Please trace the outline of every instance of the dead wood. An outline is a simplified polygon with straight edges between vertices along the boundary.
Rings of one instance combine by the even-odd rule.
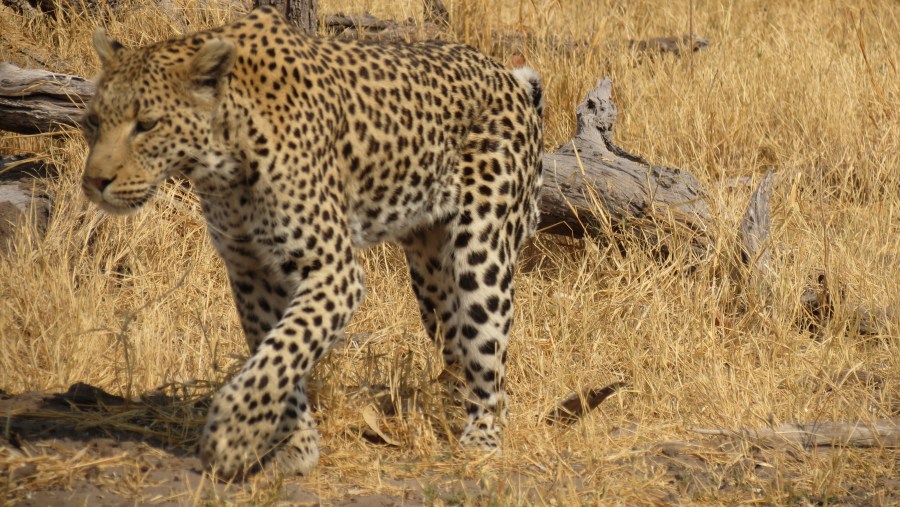
[[[317,0],[254,0],[253,3],[254,8],[268,6],[272,6],[282,14],[285,18],[302,31],[308,34],[316,34],[318,26],[317,5]]]
[[[668,232],[659,229],[670,225],[682,226],[693,234],[693,248],[700,257],[705,255],[709,243],[708,228],[710,217],[704,189],[691,173],[679,169],[651,164],[615,145],[613,139],[617,110],[611,98],[612,82],[608,78],[600,81],[577,108],[577,131],[575,137],[556,151],[543,156],[544,178],[541,206],[541,229],[546,232],[581,237],[610,229],[636,233],[653,243]]]
[[[767,247],[771,229],[770,208],[770,202],[773,186],[774,172],[770,170],[759,184],[753,193],[739,227],[739,234],[742,244],[742,256],[747,265],[758,270],[765,276],[771,276],[770,258],[770,251]]]
[[[623,382],[616,382],[599,389],[591,388],[573,392],[561,401],[545,418],[546,424],[570,425],[577,421],[619,390],[628,386]]]
[[[34,178],[47,176],[53,174],[52,167],[36,156],[23,155],[19,156],[0,157],[0,256],[12,251],[12,240],[20,227],[27,225],[33,227],[36,232],[43,233],[50,218],[51,208],[50,200],[35,182]]]
[[[40,10],[26,0],[2,0],[2,4],[17,12],[27,19],[35,19],[42,15]]]
[[[424,0],[424,21],[427,23],[431,23],[445,27],[450,27],[450,17],[449,12],[442,0]]]
[[[755,444],[770,447],[799,446],[805,448],[822,446],[877,447],[900,448],[900,425],[896,419],[881,419],[870,424],[861,422],[821,422],[790,424],[783,424],[775,428],[730,430],[726,429],[712,429],[694,428],[695,432],[706,435],[718,435],[750,440]]]
[[[28,179],[54,177],[58,175],[58,172],[54,166],[46,162],[45,158],[35,154],[19,154],[21,155],[6,156],[0,157],[0,183],[16,182]]]
[[[836,386],[843,385],[847,383],[854,383],[861,384],[867,387],[882,387],[885,383],[884,377],[876,373],[870,372],[864,370],[850,369],[844,369],[832,376],[830,385],[826,386],[826,390],[832,390],[832,385]]]
[[[679,56],[684,51],[696,52],[707,47],[709,43],[708,39],[694,36],[685,35],[680,38],[672,36],[659,37],[643,40],[628,40],[628,48],[641,52],[670,53]]]
[[[23,134],[50,132],[60,128],[76,126],[82,114],[84,105],[94,92],[94,85],[82,77],[65,74],[58,74],[38,69],[23,69],[8,63],[0,63],[0,129]]]
[[[325,16],[324,23],[325,33],[341,38],[367,40],[405,41],[440,38],[450,26],[449,12],[441,0],[423,0],[423,9],[424,23],[418,23],[412,18],[402,20],[380,19],[368,13],[354,15],[341,13]]]
[[[389,28],[394,27],[407,22],[400,22],[392,20],[386,20],[375,17],[369,13],[365,13],[360,15],[352,15],[340,13],[326,16],[325,23],[326,27],[333,30],[350,29],[358,30],[362,29],[374,31],[385,30]]]
[[[771,251],[769,237],[771,233],[771,199],[773,188],[774,172],[770,170],[753,192],[739,227],[739,238],[741,242],[743,260],[749,269],[750,279],[754,281],[759,289],[768,293],[775,282],[775,274],[771,266]],[[804,317],[808,320],[807,327],[814,322],[823,322],[831,316],[833,307],[825,273],[818,275],[816,282],[807,286],[799,298],[804,311]]]
[[[441,37],[450,27],[450,13],[441,0],[423,0],[424,14],[424,23],[419,23],[411,18],[404,20],[381,19],[367,12],[360,15],[339,13],[325,16],[324,21],[325,32],[343,38],[356,38],[374,40],[421,40]],[[576,51],[591,49],[591,40],[548,34],[540,37],[526,31],[493,30],[490,34],[488,52],[522,54],[525,48],[539,46],[551,52],[563,55],[569,55]],[[658,37],[642,40],[629,40],[624,43],[624,47],[636,53],[645,54],[672,54],[679,57],[683,52],[697,52],[709,46],[708,38],[685,35]],[[611,43],[608,51],[622,51],[623,43]]]
[[[520,31],[492,31],[490,35],[490,51],[499,53],[514,52],[524,52],[527,47],[540,47],[544,50],[562,56],[571,56],[577,52],[586,52],[592,49],[594,42],[589,39],[582,39],[554,34],[536,35],[530,32]],[[638,57],[646,56],[650,57],[669,54],[677,57],[686,52],[697,52],[708,47],[709,43],[707,38],[684,35],[680,37],[674,36],[657,37],[649,39],[620,41],[610,41],[599,48],[601,54],[611,55],[627,50]]]
[[[426,20],[425,23],[418,23],[412,18],[401,21],[380,19],[368,13],[360,15],[337,14],[326,16],[324,21],[325,33],[341,38],[346,39],[392,41],[407,41],[439,38],[445,33],[446,25]]]
[[[103,16],[110,12],[118,12],[122,6],[122,0],[0,0],[0,4],[4,5],[28,19],[36,19],[46,15],[58,15],[67,17],[88,15]]]
[[[739,227],[739,237],[741,241],[743,259],[749,268],[750,279],[754,281],[759,290],[770,293],[772,285],[778,280],[771,264],[771,247],[770,243],[771,225],[771,199],[775,174],[770,170],[753,193]],[[833,316],[835,308],[835,297],[842,299],[843,289],[833,285],[823,271],[814,277],[814,281],[807,283],[799,297],[802,310],[801,321],[802,326],[815,331],[821,329]],[[859,306],[851,310],[856,318],[856,332],[861,335],[881,334],[887,331],[886,325],[897,311],[895,307],[879,308],[875,309]]]

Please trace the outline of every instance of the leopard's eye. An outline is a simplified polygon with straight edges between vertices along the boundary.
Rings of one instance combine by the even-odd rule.
[[[99,129],[99,117],[93,112],[89,112],[83,116],[81,122],[81,129],[87,133],[92,133]]]
[[[135,125],[134,132],[137,133],[142,133],[147,132],[151,130],[158,124],[158,120],[154,119],[143,119],[138,121]]]

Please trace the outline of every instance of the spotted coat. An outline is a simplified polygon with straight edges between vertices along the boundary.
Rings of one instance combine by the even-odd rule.
[[[536,73],[529,69],[507,70],[468,46],[445,42],[369,43],[308,37],[296,31],[273,10],[261,9],[228,26],[135,49],[124,48],[98,30],[94,41],[103,69],[83,126],[90,148],[82,185],[89,199],[111,213],[128,213],[142,206],[167,177],[178,174],[190,179],[200,198],[212,241],[224,261],[251,355],[244,368],[215,395],[199,446],[203,463],[228,477],[270,460],[290,472],[305,473],[318,461],[318,437],[306,394],[306,378],[317,361],[332,347],[364,297],[364,275],[356,256],[359,249],[384,241],[396,241],[405,248],[412,283],[428,335],[441,344],[447,364],[461,373],[468,420],[460,442],[476,448],[497,448],[506,415],[504,386],[507,343],[512,321],[514,263],[524,240],[535,232],[540,174],[542,88]]]

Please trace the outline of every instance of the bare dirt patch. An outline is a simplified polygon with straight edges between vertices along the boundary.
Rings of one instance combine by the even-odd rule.
[[[809,460],[836,459],[837,454],[855,451],[831,447],[761,446],[742,438],[712,438],[644,444],[607,457],[603,465],[591,467],[571,452],[555,457],[560,472],[555,480],[547,479],[547,466],[541,464],[505,470],[503,463],[481,458],[474,467],[451,455],[435,456],[428,462],[396,457],[387,452],[382,458],[383,470],[371,470],[368,477],[353,474],[343,477],[342,484],[323,487],[322,481],[341,470],[339,463],[325,464],[310,478],[272,477],[260,474],[240,483],[219,483],[203,473],[194,449],[207,398],[187,401],[157,393],[132,402],[87,384],[75,384],[65,393],[47,394],[34,392],[17,395],[0,394],[0,412],[5,418],[4,438],[0,438],[0,468],[7,480],[2,483],[3,504],[33,506],[187,505],[244,503],[276,505],[392,506],[397,505],[491,505],[504,499],[517,503],[550,503],[568,500],[603,503],[604,494],[597,490],[594,474],[603,472],[643,486],[631,492],[649,503],[682,503],[687,499],[705,502],[757,497],[777,481],[788,496],[768,501],[820,505],[891,505],[900,502],[900,481],[886,475],[871,483],[846,484],[843,494],[811,494],[800,486],[791,498],[791,481],[802,481],[802,473],[791,474],[792,467],[801,470]],[[637,424],[611,431],[611,438],[631,439],[641,430]],[[890,459],[891,449],[870,449],[873,459]],[[369,444],[375,452],[388,448],[383,445]]]

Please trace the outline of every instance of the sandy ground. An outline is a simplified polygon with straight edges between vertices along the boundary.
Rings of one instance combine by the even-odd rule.
[[[129,419],[149,405],[129,411],[133,404],[85,384],[75,384],[68,392],[59,394],[29,393],[13,396],[0,393],[0,412],[6,421],[5,438],[0,437],[1,476],[8,473],[9,481],[0,503],[27,506],[81,506],[158,505],[167,506],[254,501],[247,491],[248,484],[214,483],[201,472],[201,463],[192,450],[148,436],[142,431],[129,431],[127,420],[114,421],[116,414],[130,414]],[[328,499],[328,505],[355,506],[421,505],[423,500],[382,495],[355,495],[350,491],[345,499]],[[322,500],[298,484],[282,483],[265,503],[291,505],[320,505]],[[412,483],[404,485],[407,490],[417,487]]]
[[[6,423],[0,437],[0,478],[0,505],[43,506],[198,505],[296,505],[363,506],[470,505],[490,497],[492,486],[467,477],[431,471],[395,478],[378,476],[379,488],[391,493],[371,493],[372,488],[348,479],[346,484],[327,483],[324,498],[312,491],[329,477],[283,479],[258,473],[240,483],[215,482],[203,472],[193,444],[204,419],[208,398],[187,402],[156,393],[130,401],[87,384],[79,383],[60,393],[35,392],[13,395],[0,391],[0,415]],[[554,486],[513,473],[504,477],[504,482],[524,484],[526,498],[543,498]],[[567,482],[568,487],[583,487],[578,478]],[[330,450],[325,442],[322,453]],[[377,435],[367,435],[377,442]],[[584,466],[574,465],[583,472]]]
[[[203,400],[189,404],[161,395],[144,396],[142,400],[130,402],[86,384],[76,384],[63,394],[27,393],[13,396],[0,392],[0,413],[6,422],[0,441],[0,477],[1,504],[30,506],[209,505],[221,504],[366,506],[465,505],[492,505],[490,487],[474,479],[443,477],[433,471],[414,477],[379,477],[380,488],[390,493],[373,493],[365,488],[329,484],[324,498],[313,491],[323,478],[285,480],[258,475],[239,485],[215,482],[201,472],[201,465],[192,448],[205,409]],[[654,483],[668,485],[663,488],[648,485],[644,500],[654,504],[692,504],[691,498],[706,497],[711,489],[717,489],[722,498],[754,498],[753,481],[790,481],[792,477],[769,465],[790,456],[782,451],[759,448],[730,450],[707,442],[665,442],[610,462],[610,466],[637,475],[650,471]],[[869,487],[851,486],[843,497],[822,498],[829,505],[900,505],[900,480],[885,476]],[[547,504],[561,484],[505,475],[502,483],[525,485],[516,502]],[[572,474],[563,484],[584,502],[604,504],[607,497],[597,495],[583,478],[591,476],[582,464],[571,463],[567,466]],[[715,460],[725,454],[739,459]],[[179,424],[176,414],[187,415]],[[200,420],[189,419],[194,413]]]

